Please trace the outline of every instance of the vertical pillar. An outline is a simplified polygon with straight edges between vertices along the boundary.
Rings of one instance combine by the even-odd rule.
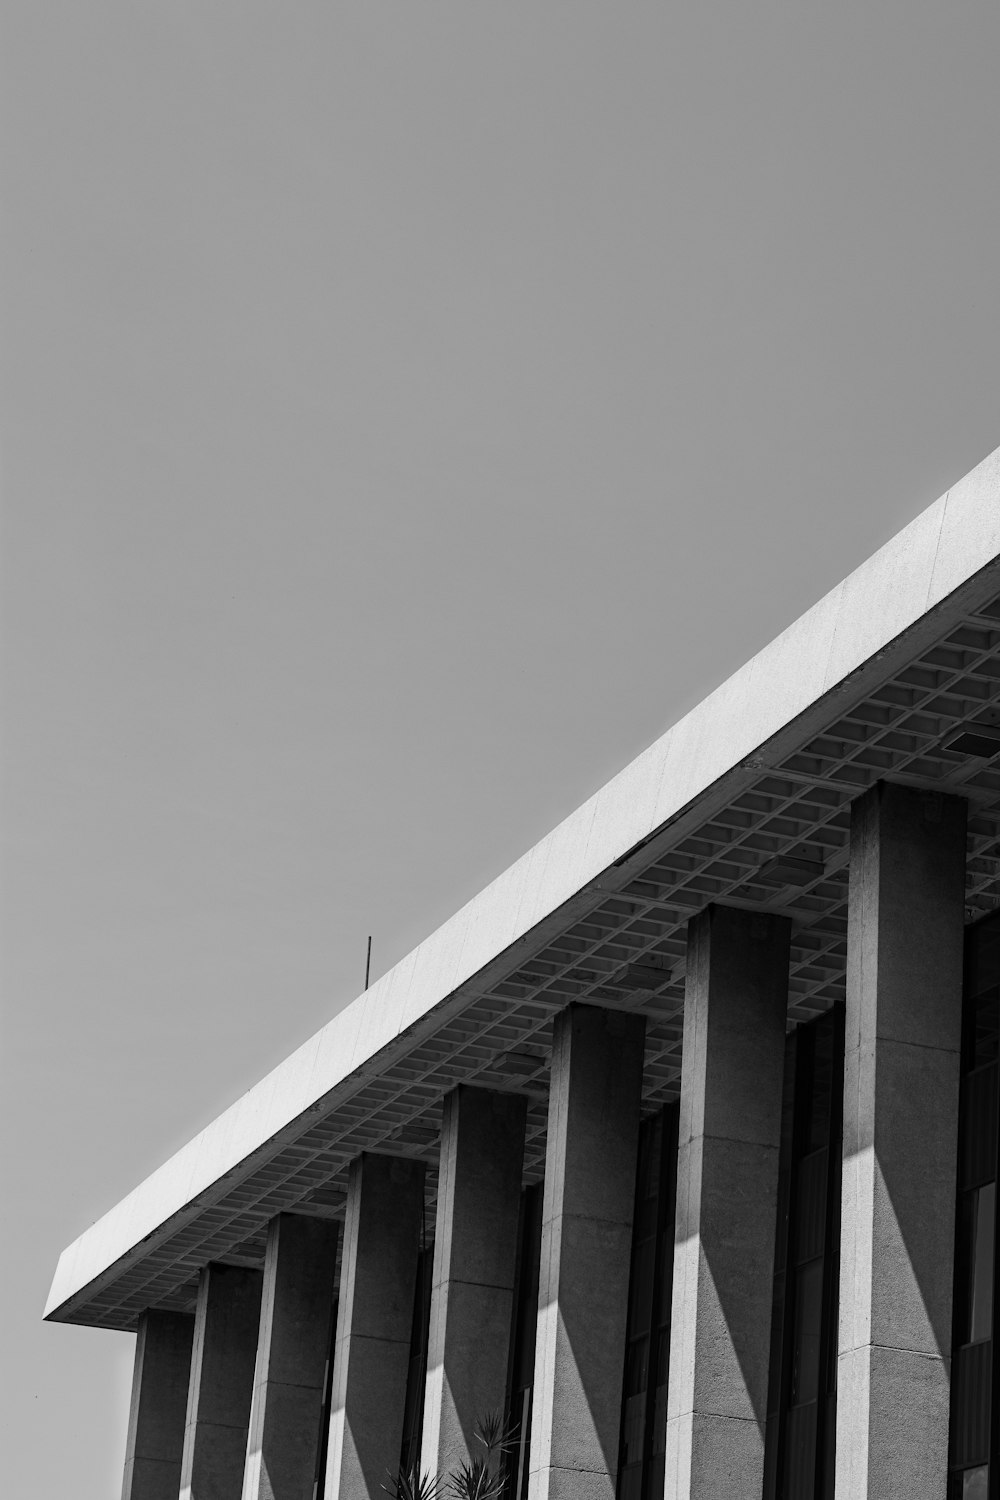
[[[212,1263],[203,1269],[199,1285],[181,1472],[180,1500],[241,1500],[254,1372],[263,1274],[257,1270]]]
[[[147,1309],[141,1316],[138,1324],[122,1500],[177,1500],[180,1480],[186,1406],[190,1372],[194,1318],[188,1314]]]
[[[417,1260],[423,1220],[424,1165],[416,1160],[365,1153],[351,1164],[347,1198],[332,1389],[325,1500],[381,1500],[388,1477],[395,1477],[401,1451]]]
[[[432,1284],[429,1351],[422,1448],[423,1465],[439,1472],[450,1472],[475,1454],[475,1422],[490,1412],[503,1412],[506,1394],[527,1102],[517,1094],[460,1086],[445,1099],[442,1129]]]
[[[788,976],[790,924],[785,918],[712,905],[689,924],[684,1022],[665,1472],[666,1500],[744,1500],[762,1493]]]
[[[644,1019],[638,1015],[573,1004],[557,1018],[554,1030],[546,1155],[529,1490],[530,1500],[614,1500],[621,1408],[631,1239],[644,1050]]]
[[[838,1495],[885,1499],[946,1494],[963,952],[966,809],[964,800],[881,783],[857,800],[852,810],[849,903],[836,1482]]]
[[[319,1449],[325,1367],[329,1350],[340,1226],[337,1222],[282,1213],[269,1226],[265,1262],[260,1325],[242,1500],[313,1500]]]

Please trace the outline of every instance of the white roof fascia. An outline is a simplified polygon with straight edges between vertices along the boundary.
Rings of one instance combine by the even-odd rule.
[[[348,1080],[378,1072],[383,1049],[411,1045],[416,1031],[436,1029],[448,1001],[463,1002],[462,988],[516,944],[523,941],[640,844],[724,781],[730,796],[733,780],[753,776],[788,748],[789,731],[803,743],[821,721],[842,711],[841,693],[858,696],[967,612],[1000,592],[1000,455],[999,448],[645,751],[570,816],[116,1205],[61,1254],[44,1316],[65,1319],[86,1290],[112,1279],[115,1267],[170,1224],[197,1215],[200,1196],[234,1175],[307,1111],[336,1104],[338,1088]]]

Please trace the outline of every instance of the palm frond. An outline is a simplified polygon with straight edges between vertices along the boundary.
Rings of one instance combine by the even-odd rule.
[[[463,1463],[450,1475],[450,1493],[457,1500],[500,1500],[503,1488],[501,1475],[491,1469],[486,1459],[476,1455],[469,1463]]]
[[[408,1472],[401,1469],[395,1477],[389,1473],[388,1481],[383,1483],[381,1487],[393,1500],[442,1500],[444,1493],[444,1481],[439,1477],[427,1472],[412,1471]]]
[[[501,1410],[492,1410],[476,1421],[475,1436],[485,1449],[488,1456],[501,1455],[510,1451],[517,1445],[517,1431],[515,1425],[506,1419]]]

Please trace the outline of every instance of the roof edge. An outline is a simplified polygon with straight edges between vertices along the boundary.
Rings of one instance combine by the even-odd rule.
[[[364,1078],[423,1029],[439,1025],[449,1001],[463,1003],[463,990],[514,946],[523,944],[637,848],[721,783],[767,764],[761,753],[793,727],[808,725],[831,695],[889,667],[926,620],[929,627],[989,600],[1000,586],[1000,453],[997,449],[670,729],[367,990],[338,1014],[73,1242],[60,1257],[43,1316],[66,1322],[88,1296],[162,1232],[199,1212],[201,1196],[241,1175],[304,1115],[330,1103],[349,1079]]]

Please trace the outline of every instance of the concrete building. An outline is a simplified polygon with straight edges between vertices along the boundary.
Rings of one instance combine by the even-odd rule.
[[[69,1247],[58,1264],[46,1317],[138,1333],[124,1491],[127,1500],[373,1500],[401,1463],[446,1471],[474,1453],[476,1418],[502,1408],[513,1425],[505,1477],[510,1500],[772,1500],[998,1496],[1000,1476],[995,1279],[1000,986],[1000,455],[999,449]]]

